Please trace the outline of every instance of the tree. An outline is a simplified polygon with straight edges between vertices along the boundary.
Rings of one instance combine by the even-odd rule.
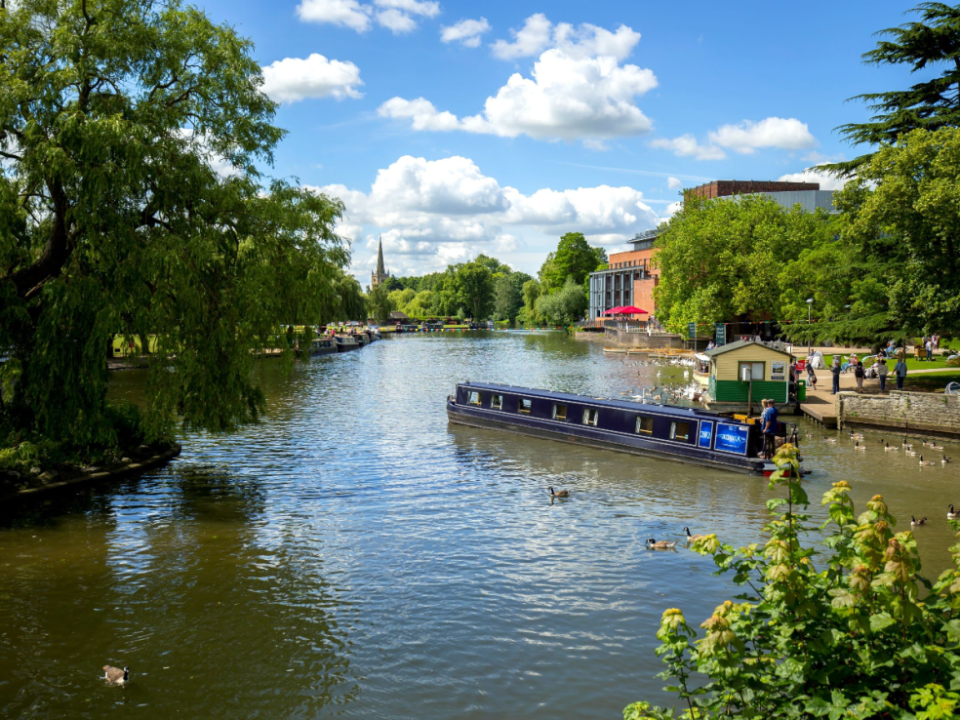
[[[960,543],[950,547],[954,568],[943,572],[934,583],[922,577],[916,538],[908,528],[896,533],[896,522],[881,495],[874,495],[857,516],[848,482],[836,482],[822,497],[829,510],[820,549],[808,539],[818,529],[806,513],[810,503],[799,472],[797,449],[786,444],[773,459],[780,469],[771,477],[770,489],[782,488],[784,496],[766,501],[772,518],[763,531],[767,542],[735,548],[712,534],[693,541],[692,550],[712,558],[720,575],[728,575],[742,590],[736,601],[726,600],[699,626],[706,631],[700,639],[680,609],[668,609],[663,613],[657,637],[662,643],[657,652],[666,667],[663,675],[682,707],[677,713],[638,702],[624,709],[624,720],[682,718],[705,720],[764,718],[857,718],[861,720],[956,718],[960,700],[956,690],[960,669]],[[949,521],[955,533],[960,527],[958,521]]]
[[[960,249],[960,206],[956,201],[956,189],[960,184],[960,128],[943,128],[935,132],[917,130],[902,136],[895,146],[885,146],[859,168],[857,177],[835,196],[835,203],[841,211],[839,246],[830,253],[828,261],[843,263],[837,274],[848,273],[850,312],[840,312],[839,300],[821,322],[810,326],[799,324],[788,329],[792,337],[803,340],[819,338],[846,339],[877,344],[884,339],[905,339],[935,332],[951,335],[960,334],[960,271],[957,254]]]
[[[413,286],[407,282],[408,278],[399,278],[391,276],[381,283],[385,286],[388,291],[400,291]]]
[[[587,300],[582,291],[582,286],[574,281],[571,275],[564,286],[559,292],[548,295],[541,295],[536,302],[536,308],[537,314],[545,318],[547,322],[553,325],[569,325],[579,320],[584,314],[588,306]]]
[[[916,129],[935,130],[944,127],[960,127],[960,7],[937,2],[923,2],[913,9],[920,13],[921,20],[880,31],[879,35],[888,38],[878,42],[876,48],[862,55],[865,63],[876,65],[907,65],[915,72],[943,64],[944,68],[939,76],[913,85],[909,89],[858,95],[851,99],[864,100],[875,114],[869,122],[844,124],[839,128],[841,135],[854,144],[881,145],[894,143],[899,135]],[[851,176],[863,164],[873,158],[871,152],[849,161],[826,166],[830,170]]]
[[[373,287],[367,297],[367,305],[371,314],[379,325],[386,325],[389,320],[390,313],[394,311],[395,307],[390,296],[393,294],[388,291],[386,284],[379,284]]]
[[[607,261],[606,253],[603,249],[590,247],[582,233],[566,233],[561,238],[555,253],[550,254],[541,269],[540,282],[550,293],[563,287],[568,277],[573,277],[577,284],[582,285],[589,274],[595,271],[599,265]]]
[[[769,197],[748,196],[710,200],[689,196],[681,210],[672,217],[658,241],[658,252],[654,259],[660,274],[656,294],[659,321],[678,332],[690,322],[710,323],[737,320],[757,321],[781,319],[781,280],[789,285],[791,279],[780,277],[784,265],[797,258],[804,248],[817,247],[834,240],[832,219],[825,212],[809,213],[799,208],[785,210]]]
[[[261,184],[256,162],[269,160],[284,132],[272,125],[276,106],[260,90],[262,72],[251,56],[252,45],[227,26],[214,26],[201,11],[174,0],[20,0],[15,4],[0,2],[0,343],[20,375],[0,406],[0,443],[11,445],[35,437],[78,449],[116,446],[116,420],[107,404],[105,351],[115,333],[156,335],[156,361],[148,372],[145,427],[154,439],[169,434],[178,420],[187,426],[221,430],[259,418],[265,399],[251,371],[257,350],[287,345],[280,324],[292,315],[315,323],[341,299],[334,284],[349,259],[347,245],[332,229],[342,210],[340,202],[279,182]]]
[[[460,301],[472,315],[473,320],[485,319],[493,309],[493,275],[485,265],[474,262],[462,264],[456,272],[456,278]]]
[[[524,307],[519,316],[521,320],[524,324],[538,324],[541,320],[536,311],[536,303],[541,294],[541,285],[537,280],[531,279],[524,283],[522,287],[522,291]]]
[[[504,319],[514,322],[519,313],[524,306],[523,295],[523,287],[525,283],[532,280],[530,276],[520,271],[506,276],[502,276],[497,279],[495,286],[495,311],[499,319]]]

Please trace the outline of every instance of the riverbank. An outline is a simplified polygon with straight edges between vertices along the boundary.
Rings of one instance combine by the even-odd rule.
[[[9,471],[0,473],[0,502],[22,497],[26,497],[70,486],[114,480],[135,473],[158,468],[181,454],[182,448],[180,444],[155,446],[142,446],[117,460],[97,466],[88,466],[80,468],[71,466],[61,466],[43,470],[38,467],[25,474]]]

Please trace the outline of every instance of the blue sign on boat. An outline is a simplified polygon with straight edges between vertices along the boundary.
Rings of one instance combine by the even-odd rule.
[[[741,455],[745,455],[747,450],[749,433],[749,427],[747,426],[724,423],[718,423],[716,438],[715,449],[722,452],[726,452]]]
[[[701,421],[698,439],[698,447],[708,449],[712,446],[711,445],[713,426],[713,422]]]

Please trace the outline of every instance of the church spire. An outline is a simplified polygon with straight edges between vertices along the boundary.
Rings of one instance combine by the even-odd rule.
[[[378,238],[378,256],[377,267],[376,272],[378,276],[385,276],[386,272],[384,267],[384,263],[382,245],[382,234]]]

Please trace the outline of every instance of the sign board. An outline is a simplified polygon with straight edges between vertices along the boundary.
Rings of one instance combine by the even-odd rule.
[[[720,346],[726,344],[726,326],[722,323],[716,323],[715,328],[715,345]]]
[[[710,449],[711,445],[713,430],[713,423],[708,421],[701,421],[698,438],[698,447],[706,449]]]
[[[749,426],[738,425],[726,423],[718,423],[717,428],[715,448],[717,451],[741,455],[746,455],[749,435]]]
[[[696,323],[691,321],[688,325],[688,339],[692,340],[696,338]]]
[[[796,361],[796,369],[798,373],[805,371],[806,367],[806,361],[802,359]]]
[[[785,369],[786,363],[783,361],[773,361],[771,364],[771,381],[785,381]]]

